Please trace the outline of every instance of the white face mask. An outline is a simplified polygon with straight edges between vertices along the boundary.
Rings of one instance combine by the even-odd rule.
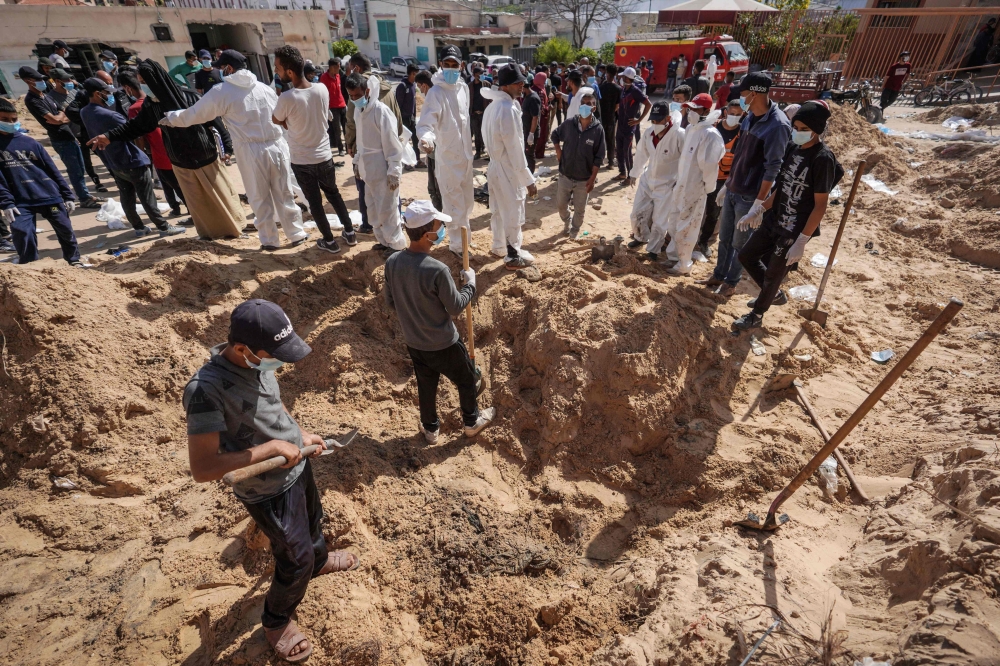
[[[737,126],[742,120],[742,116],[731,115],[727,115],[724,119],[724,123],[727,127],[732,128]]]
[[[656,134],[662,133],[666,126],[663,124],[652,124],[652,128],[655,135]]]
[[[693,110],[688,110],[687,118],[689,125],[695,125],[700,122],[703,118],[697,112]]]

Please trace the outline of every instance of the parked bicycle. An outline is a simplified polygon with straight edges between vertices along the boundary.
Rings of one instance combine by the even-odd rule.
[[[937,103],[944,103],[949,104],[978,102],[982,100],[984,94],[983,89],[973,83],[971,77],[951,79],[947,76],[941,75],[936,78],[935,83],[917,92],[914,98],[914,106],[924,106]]]

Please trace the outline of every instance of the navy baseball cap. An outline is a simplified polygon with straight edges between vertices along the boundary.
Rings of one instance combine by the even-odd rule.
[[[228,65],[232,67],[235,71],[246,68],[247,62],[246,58],[238,51],[231,49],[226,49],[220,54],[219,58],[212,63],[213,68],[221,69]]]
[[[54,49],[63,49],[70,50],[66,42],[62,40],[54,40],[53,45]]]
[[[262,299],[251,299],[237,306],[231,314],[229,337],[230,344],[242,343],[254,351],[264,350],[274,358],[289,363],[295,363],[313,351],[294,331],[292,324],[282,309],[275,303]]]
[[[768,75],[762,72],[753,72],[745,76],[742,80],[739,87],[740,92],[748,91],[767,94],[772,84],[772,80]]]

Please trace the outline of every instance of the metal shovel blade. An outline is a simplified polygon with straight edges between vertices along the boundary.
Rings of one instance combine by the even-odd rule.
[[[815,309],[809,313],[809,319],[817,323],[824,328],[826,327],[828,314],[827,312]]]
[[[331,438],[323,440],[328,449],[319,454],[322,456],[332,454],[336,448],[343,448],[350,444],[359,432],[359,428],[355,428],[345,435],[339,440]],[[330,449],[331,445],[334,449]]]
[[[773,531],[791,520],[787,514],[782,514],[776,519],[774,515],[769,513],[762,524],[757,514],[748,511],[747,519],[735,522],[734,525],[750,529],[761,531]]]
[[[486,382],[483,376],[481,368],[477,365],[474,364],[475,369],[476,383],[476,393],[477,397],[485,391],[486,387]]]

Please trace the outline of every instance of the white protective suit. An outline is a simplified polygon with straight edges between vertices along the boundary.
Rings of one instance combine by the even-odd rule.
[[[528,186],[534,184],[535,179],[528,167],[525,155],[521,107],[506,92],[483,88],[482,93],[483,97],[493,102],[486,107],[483,117],[483,140],[491,159],[487,171],[487,180],[490,194],[491,226],[493,237],[491,250],[494,255],[506,257],[508,244],[521,254],[522,228],[525,221],[525,200]]]
[[[670,116],[670,127],[654,148],[653,141],[653,126],[644,130],[637,145],[632,169],[628,176],[637,179],[637,188],[630,218],[634,240],[645,242],[650,241],[654,220],[660,220],[659,226],[665,230],[667,212],[676,180],[685,131],[681,126],[681,111],[674,111]],[[663,237],[659,237],[658,244],[662,244]],[[656,247],[653,251],[658,252],[660,248]]]
[[[677,179],[668,209],[666,230],[662,231],[654,225],[654,237],[663,238],[663,233],[667,233],[672,237],[667,249],[667,258],[678,262],[674,268],[682,274],[689,274],[692,264],[692,254],[698,238],[705,211],[707,196],[714,193],[717,182],[719,162],[725,154],[725,146],[721,136],[714,126],[721,114],[721,110],[715,110],[699,123],[689,124],[686,130]]]
[[[461,79],[455,84],[447,84],[440,70],[432,76],[433,86],[426,95],[416,127],[417,137],[422,144],[429,145],[435,154],[435,176],[441,193],[443,212],[451,217],[452,221],[446,224],[450,249],[457,254],[462,254],[461,226],[471,230],[469,219],[474,206],[472,165],[474,151],[470,126],[469,93],[467,85]]]
[[[294,201],[292,175],[289,150],[280,127],[273,124],[271,120],[278,96],[269,85],[259,82],[253,72],[244,69],[224,78],[223,83],[214,86],[190,108],[168,112],[160,124],[172,127],[187,127],[207,122],[222,116],[233,139],[234,151],[249,203],[255,215],[254,223],[262,245],[277,246],[281,244],[277,229],[279,221],[289,242],[305,239],[308,235],[303,226],[301,211]]]
[[[363,110],[351,103],[356,129],[356,150],[353,162],[365,184],[365,201],[368,212],[368,219],[378,243],[396,250],[404,250],[408,245],[399,212],[399,188],[389,190],[388,177],[393,176],[399,181],[401,176],[404,145],[399,136],[396,116],[387,106],[378,100],[380,80],[373,76],[368,79],[369,101]]]
[[[718,68],[718,63],[715,55],[713,53],[709,58],[706,68],[706,72],[710,85],[710,91],[715,82],[715,78]]]

